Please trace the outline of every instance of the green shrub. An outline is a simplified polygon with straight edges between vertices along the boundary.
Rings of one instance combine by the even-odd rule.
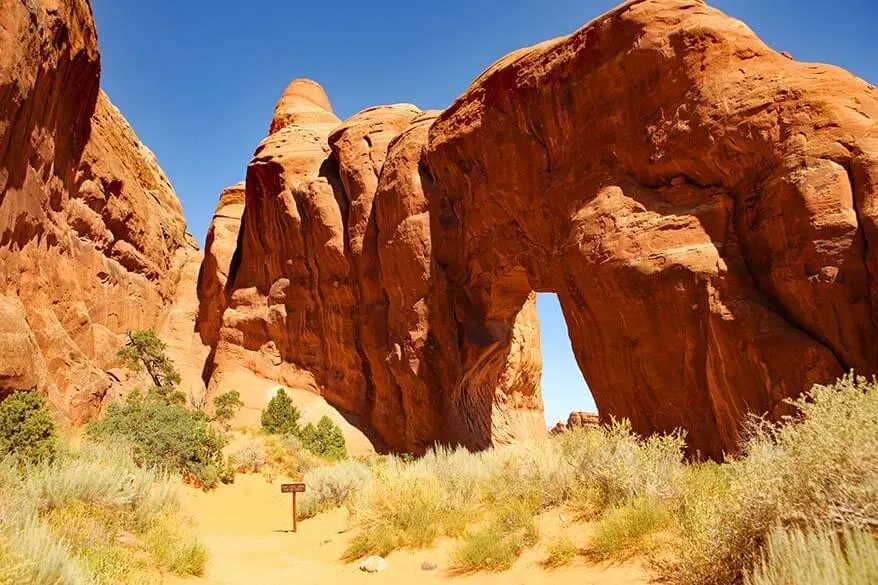
[[[570,564],[580,551],[567,535],[563,535],[553,540],[549,547],[547,557],[542,563],[545,568],[552,569],[559,568]]]
[[[640,553],[648,552],[652,547],[651,537],[657,532],[667,527],[671,516],[661,503],[651,499],[643,498],[621,507],[608,510],[598,523],[587,550],[589,556],[598,560],[616,559],[623,560]]]
[[[128,333],[125,344],[118,350],[117,356],[125,367],[137,372],[141,372],[145,370],[152,380],[155,388],[161,393],[168,393],[180,383],[181,377],[173,363],[166,354],[167,345],[150,330],[141,330]]]
[[[229,391],[215,397],[213,401],[214,407],[214,413],[213,420],[227,427],[234,417],[239,409],[245,405],[240,399],[240,393],[236,391]]]
[[[354,460],[347,460],[335,465],[319,467],[305,475],[307,490],[303,496],[299,510],[302,517],[307,518],[329,509],[345,505],[358,489],[362,489],[370,482],[371,470],[367,464]]]
[[[762,554],[752,573],[745,575],[744,585],[873,585],[878,582],[878,541],[867,531],[846,531],[840,534],[836,530],[828,528],[813,528],[809,529],[776,527],[770,534]]]
[[[44,400],[37,392],[14,392],[0,403],[0,457],[8,454],[14,456],[22,463],[35,463],[50,459],[55,455],[56,441],[55,425]]]
[[[222,455],[225,439],[219,431],[209,425],[206,417],[201,411],[191,411],[182,406],[141,399],[138,394],[132,393],[124,404],[115,404],[110,406],[105,417],[88,424],[87,431],[91,437],[128,445],[135,460],[140,465],[181,473],[186,478],[208,489],[215,487],[225,467]]]
[[[300,413],[286,392],[283,388],[279,388],[266,407],[261,414],[261,426],[264,431],[269,434],[278,434],[299,435],[300,430],[298,423],[300,417]]]
[[[686,584],[708,585],[733,583],[750,571],[759,557],[761,546],[775,527],[809,524],[855,529],[872,524],[878,519],[878,384],[850,375],[831,386],[815,386],[811,392],[794,402],[798,415],[778,426],[758,421],[752,424],[743,457],[727,464],[724,479],[711,481],[716,489],[695,489],[684,495],[678,518],[679,525],[677,545],[673,555],[679,561],[664,568],[670,580]]]
[[[301,432],[300,437],[305,448],[312,453],[330,460],[337,461],[347,458],[346,442],[341,429],[327,416],[323,416],[315,427],[309,422]]]
[[[459,573],[468,573],[481,570],[501,571],[509,569],[520,556],[525,549],[534,546],[539,539],[539,532],[534,518],[535,510],[534,506],[525,501],[512,501],[502,506],[492,514],[486,526],[466,534],[452,552],[453,570]]]

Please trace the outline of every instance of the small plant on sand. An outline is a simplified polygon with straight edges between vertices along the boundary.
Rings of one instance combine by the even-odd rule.
[[[866,530],[848,530],[841,532],[829,527],[814,527],[810,529],[776,527],[770,534],[759,560],[751,573],[744,576],[744,585],[870,585],[878,583],[878,541]]]
[[[586,551],[589,557],[598,560],[623,560],[635,555],[648,552],[654,547],[653,536],[668,525],[670,518],[669,513],[661,503],[651,499],[642,498],[619,508],[610,508],[599,521]]]
[[[304,480],[308,488],[302,499],[299,510],[303,518],[307,518],[329,509],[345,505],[354,494],[356,490],[362,489],[370,483],[371,471],[367,464],[356,460],[347,460],[334,465],[319,467],[306,474]]]
[[[22,463],[35,463],[52,459],[55,453],[56,441],[55,426],[44,399],[34,391],[14,392],[0,403],[0,457],[10,455],[16,458]]]
[[[340,428],[327,416],[323,416],[316,426],[309,423],[302,429],[300,436],[302,443],[307,450],[314,454],[333,461],[338,461],[346,458],[347,454],[345,438]]]
[[[302,479],[306,473],[320,464],[319,460],[303,447],[301,440],[291,435],[270,435],[263,438],[263,446],[267,470],[272,476],[278,475],[298,481]]]
[[[493,513],[485,526],[467,533],[458,544],[452,554],[454,572],[467,573],[481,570],[500,571],[509,569],[526,548],[534,546],[539,539],[539,533],[534,517],[533,505],[525,501],[512,501],[502,506]]]
[[[269,434],[277,434],[298,436],[300,432],[299,425],[300,413],[289,396],[283,388],[279,388],[276,393],[262,413],[261,418],[261,424],[263,431]]]
[[[559,568],[570,564],[580,551],[567,535],[562,535],[552,541],[548,548],[547,557],[542,563],[545,568],[550,569]]]
[[[229,455],[229,462],[237,473],[257,473],[261,472],[266,464],[267,459],[264,450],[264,445],[262,441],[258,439],[249,439],[242,445]]]

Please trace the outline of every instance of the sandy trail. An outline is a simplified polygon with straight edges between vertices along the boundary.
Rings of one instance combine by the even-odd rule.
[[[464,576],[452,576],[448,570],[452,541],[445,540],[429,551],[400,551],[387,556],[388,570],[379,574],[365,574],[356,565],[339,561],[348,540],[346,510],[336,510],[299,523],[299,533],[291,534],[290,496],[279,493],[280,480],[270,484],[260,475],[239,475],[235,484],[208,493],[187,489],[184,495],[184,506],[197,524],[197,530],[211,554],[206,577],[202,579],[170,579],[171,585],[324,585],[368,583],[373,584],[405,585],[454,582],[463,585],[507,585],[540,583],[588,585],[644,585],[650,582],[648,573],[636,563],[602,566],[589,565],[579,558],[569,567],[547,572],[538,564],[546,557],[546,546],[563,528],[557,511],[540,517],[542,540],[540,545],[524,554],[509,571],[502,573],[480,573]],[[586,543],[591,526],[582,524],[567,527],[568,534],[577,545]],[[420,566],[426,560],[438,566],[434,571],[424,571]]]

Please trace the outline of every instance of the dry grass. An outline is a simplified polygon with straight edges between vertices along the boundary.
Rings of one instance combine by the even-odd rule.
[[[79,449],[62,451],[52,463],[20,469],[8,461],[0,463],[0,536],[5,542],[4,556],[16,559],[20,575],[15,582],[36,585],[105,585],[146,584],[160,581],[161,572],[198,575],[204,572],[204,550],[183,527],[176,492],[178,483],[165,476],[137,467],[125,452],[86,444]],[[193,553],[200,548],[202,557],[199,563]],[[161,538],[150,538],[159,533]]]
[[[743,457],[722,466],[719,472],[701,469],[690,477],[690,485],[683,491],[677,518],[679,526],[677,543],[674,552],[679,561],[663,569],[674,582],[696,585],[724,585],[738,581],[753,567],[770,532],[777,526],[824,525],[853,529],[878,523],[878,386],[861,378],[847,376],[832,386],[815,386],[812,392],[795,403],[800,414],[781,425],[753,423]]]
[[[552,541],[548,548],[547,557],[542,561],[542,566],[548,569],[554,569],[569,565],[573,560],[581,551],[572,541],[567,535],[561,535]]]
[[[620,561],[652,551],[656,545],[654,535],[668,526],[670,519],[670,514],[662,503],[652,499],[642,498],[624,506],[608,510],[598,523],[587,550],[588,556],[599,561],[610,560]]]
[[[455,573],[462,574],[483,570],[499,571],[508,570],[525,550],[535,545],[539,539],[539,531],[534,517],[535,511],[534,504],[525,500],[512,499],[493,511],[485,525],[465,534],[452,553],[452,568]]]
[[[776,527],[770,534],[761,556],[751,574],[745,575],[744,585],[873,585],[878,582],[878,543],[869,532],[849,530],[840,533],[833,529],[816,527],[808,529]]]

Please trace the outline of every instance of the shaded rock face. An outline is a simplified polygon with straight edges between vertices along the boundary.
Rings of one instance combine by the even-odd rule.
[[[187,231],[178,199],[154,157],[99,88],[100,64],[90,6],[85,0],[59,2],[0,1],[0,290],[4,310],[12,313],[1,352],[16,353],[19,364],[4,360],[0,368],[0,392],[37,387],[70,422],[82,422],[97,413],[114,380],[107,374],[124,330],[157,326],[174,294],[183,257],[198,251]],[[30,380],[15,373],[30,370]]]
[[[341,124],[319,85],[305,79],[292,82],[277,106],[269,135],[258,148],[247,172],[244,209],[234,254],[215,260],[203,292],[199,328],[214,350],[206,369],[213,389],[237,369],[317,392],[369,428],[389,448],[422,451],[436,440],[477,448],[544,432],[539,382],[541,365],[534,291],[558,293],[576,356],[603,417],[629,418],[640,434],[685,428],[692,452],[715,457],[737,448],[739,426],[748,411],[784,415],[785,400],[852,367],[865,374],[876,373],[876,194],[878,190],[878,91],[861,80],[833,67],[797,63],[765,46],[749,29],[697,0],[630,1],[571,35],[510,54],[484,72],[447,111],[422,113],[408,104],[370,108]]]

